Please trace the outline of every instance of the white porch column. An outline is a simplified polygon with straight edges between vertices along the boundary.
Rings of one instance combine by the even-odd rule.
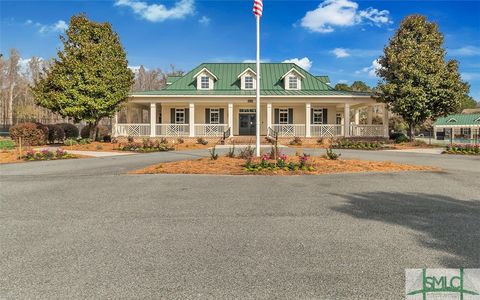
[[[150,106],[150,135],[151,137],[155,137],[156,135],[156,103],[151,103]]]
[[[233,103],[228,103],[228,126],[230,129],[230,137],[234,136],[233,135],[233,125],[234,121],[233,108]]]
[[[311,103],[306,103],[306,107],[305,124],[305,133],[306,137],[311,137]]]
[[[360,123],[360,109],[358,108],[356,109],[355,110],[355,119],[354,121],[356,125],[359,125]]]
[[[389,120],[388,115],[389,115],[387,106],[384,103],[383,108],[383,119],[384,133],[384,137],[389,137]]]
[[[373,113],[374,109],[373,111],[373,106],[368,106],[367,109],[367,123],[368,125],[372,125]]]
[[[435,125],[433,128],[433,135],[435,141],[437,138],[437,128]]]
[[[189,106],[189,137],[194,137],[195,135],[195,107],[194,103],[190,103]]]
[[[272,103],[267,103],[267,135],[268,133],[268,129],[272,127]]]
[[[350,135],[350,105],[349,103],[345,103],[344,108],[344,135],[345,137],[349,137]]]

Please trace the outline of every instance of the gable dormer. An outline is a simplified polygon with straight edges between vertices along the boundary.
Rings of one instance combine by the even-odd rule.
[[[203,68],[193,76],[196,80],[196,85],[197,89],[202,90],[212,90],[214,87],[214,82],[219,79],[210,71],[206,68]]]
[[[458,121],[454,118],[450,118],[447,122],[448,123],[455,123]]]
[[[299,72],[294,68],[292,68],[280,78],[283,80],[285,90],[301,90],[301,88],[302,80],[305,79],[305,76]]]
[[[237,78],[240,79],[240,85],[242,90],[252,90],[256,89],[256,73],[250,68],[246,68],[243,72],[239,74]]]

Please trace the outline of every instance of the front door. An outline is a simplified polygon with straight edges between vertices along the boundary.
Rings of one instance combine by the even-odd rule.
[[[255,135],[256,131],[256,114],[240,114],[239,117],[239,135]]]

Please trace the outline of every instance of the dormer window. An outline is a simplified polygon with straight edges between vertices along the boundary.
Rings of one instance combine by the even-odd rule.
[[[254,87],[253,77],[251,76],[245,76],[244,81],[244,85],[245,89],[253,89]]]
[[[207,76],[202,76],[201,79],[201,89],[209,89],[210,87],[210,78]]]
[[[247,68],[241,73],[236,77],[240,80],[240,86],[242,90],[252,90],[256,88],[256,74],[251,68]]]
[[[297,77],[293,76],[289,76],[291,77],[288,77],[288,89],[293,90],[297,90],[298,88],[298,81]]]
[[[196,85],[197,89],[202,90],[212,90],[214,87],[214,82],[219,79],[210,71],[206,68],[203,68],[193,76],[196,81]]]
[[[303,79],[305,79],[305,76],[297,70],[294,68],[292,68],[280,78],[283,80],[285,90],[301,90],[302,80]]]

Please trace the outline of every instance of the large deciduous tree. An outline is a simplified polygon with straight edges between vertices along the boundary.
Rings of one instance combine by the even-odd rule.
[[[456,60],[445,61],[445,51],[442,46],[444,39],[438,28],[437,24],[430,22],[423,15],[412,15],[406,17],[401,23],[399,28],[384,50],[384,54],[378,59],[381,66],[376,73],[381,77],[375,97],[381,102],[386,103],[389,109],[403,118],[408,125],[410,138],[414,140],[414,131],[416,126],[422,124],[428,119],[432,120],[456,112],[469,90],[469,86],[461,80],[458,70],[458,64]]]
[[[60,37],[64,49],[57,52],[58,58],[54,60],[53,64],[46,74],[36,82],[32,89],[38,104],[51,110],[65,117],[70,117],[77,121],[85,120],[90,126],[90,137],[95,138],[98,123],[102,118],[111,117],[120,109],[121,104],[127,100],[129,90],[133,83],[133,74],[129,68],[125,53],[118,36],[113,30],[109,23],[98,23],[90,21],[85,15],[81,14],[72,17],[69,26],[64,35]]]

